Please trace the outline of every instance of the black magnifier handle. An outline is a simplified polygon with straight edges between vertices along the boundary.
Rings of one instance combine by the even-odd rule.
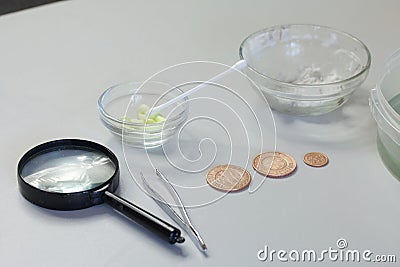
[[[103,198],[105,202],[124,215],[143,226],[171,244],[182,243],[186,240],[181,235],[181,231],[170,224],[150,213],[143,209],[120,197],[106,190]]]

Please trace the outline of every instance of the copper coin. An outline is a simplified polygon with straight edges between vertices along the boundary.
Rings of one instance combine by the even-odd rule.
[[[324,154],[319,152],[311,152],[306,154],[305,153],[303,161],[308,165],[314,167],[321,167],[327,165],[329,161],[328,157]]]
[[[246,170],[240,167],[233,165],[219,165],[210,170],[207,175],[206,179],[208,184],[214,188],[223,191],[227,192],[234,191],[238,191],[243,189],[249,186],[251,179],[250,173]]]
[[[284,153],[278,152],[265,152],[258,155],[253,159],[252,167],[253,165],[254,170],[263,175],[269,177],[274,178],[278,178],[286,176],[292,173],[296,170],[296,162],[294,158]]]

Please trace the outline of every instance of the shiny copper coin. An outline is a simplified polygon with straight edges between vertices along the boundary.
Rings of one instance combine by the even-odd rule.
[[[305,153],[303,161],[308,165],[314,167],[322,167],[328,164],[329,160],[327,156],[325,154],[318,152],[311,152],[306,154]]]
[[[240,167],[233,165],[219,165],[210,170],[207,175],[206,179],[208,184],[214,188],[223,191],[227,192],[234,191],[238,191],[243,189],[249,186],[251,179],[250,173],[246,170]]]
[[[253,159],[252,167],[253,165],[254,170],[263,175],[269,177],[274,178],[278,178],[286,176],[294,172],[296,169],[297,164],[294,158],[284,153],[278,152],[265,152],[258,155]]]

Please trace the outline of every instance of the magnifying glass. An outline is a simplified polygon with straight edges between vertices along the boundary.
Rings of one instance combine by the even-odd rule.
[[[108,204],[116,210],[154,233],[171,244],[183,243],[185,239],[181,235],[181,231],[170,224],[141,208],[113,193],[119,185],[119,165],[117,157],[107,148],[99,144],[87,140],[71,139],[62,139],[41,144],[28,151],[20,160],[17,167],[18,181],[20,192],[28,201],[45,208],[57,210],[74,210],[81,209],[104,203]]]

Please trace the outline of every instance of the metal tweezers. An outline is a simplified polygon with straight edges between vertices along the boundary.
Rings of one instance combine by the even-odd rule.
[[[195,228],[192,224],[184,205],[176,190],[164,175],[157,169],[155,169],[156,174],[160,179],[162,183],[170,193],[176,203],[181,215],[174,209],[172,207],[155,189],[151,187],[141,171],[140,173],[145,189],[148,193],[156,202],[181,228],[185,230],[192,240],[200,250],[200,251],[205,252],[207,251],[207,247],[200,234]]]

